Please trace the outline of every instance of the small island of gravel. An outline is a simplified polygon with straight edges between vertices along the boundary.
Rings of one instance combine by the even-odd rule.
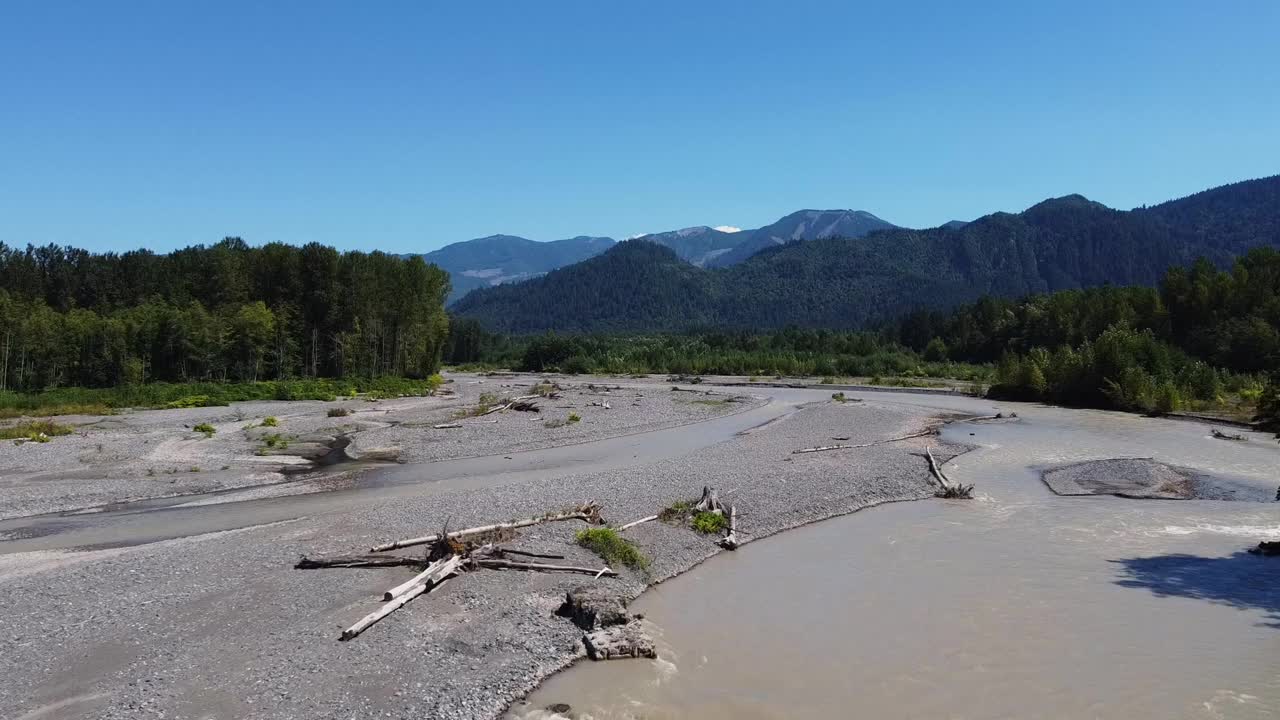
[[[1191,469],[1165,464],[1149,458],[1118,458],[1088,461],[1042,470],[1042,480],[1056,494],[1066,496],[1097,495],[1112,495],[1125,498],[1187,500],[1193,499],[1266,501],[1270,498],[1259,495],[1256,489],[1238,485],[1226,479],[1214,477]]]

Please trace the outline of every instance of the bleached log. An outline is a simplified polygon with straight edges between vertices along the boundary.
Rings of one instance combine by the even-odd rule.
[[[859,446],[842,444],[835,445],[822,446],[800,449],[792,451],[792,454],[802,454],[844,449],[851,449]]]
[[[623,531],[644,523],[658,519],[660,516],[655,514],[650,516],[633,521],[618,528],[619,532]]]
[[[443,423],[439,424],[433,425],[433,429],[450,429],[463,427],[461,423]]]
[[[931,429],[898,437],[875,441],[870,443],[850,445],[841,444],[800,449],[792,451],[792,454],[802,454],[834,450],[867,448],[879,445],[902,441],[934,434],[935,430]]]
[[[366,629],[420,595],[441,585],[457,571],[461,558],[453,556],[436,569],[435,573],[424,581],[413,586],[394,599],[388,602],[376,611],[367,615],[342,633],[340,640],[347,641],[357,636]]]
[[[941,468],[934,458],[929,447],[926,446],[926,453],[931,471],[937,479],[939,484],[944,490],[948,487],[949,483]]]
[[[390,601],[408,592],[417,585],[431,581],[438,582],[441,577],[452,573],[456,570],[459,564],[459,559],[456,555],[449,558],[435,561],[422,572],[409,580],[385,592],[383,597],[383,601]]]
[[[582,520],[591,524],[602,524],[598,506],[592,502],[568,512],[554,513],[539,517],[466,529],[448,533],[447,537],[453,539],[505,529],[515,529],[550,522],[573,520]],[[379,552],[435,542],[441,538],[439,534],[404,539],[371,547],[371,552]]]
[[[593,575],[597,577],[604,575],[612,577],[617,576],[617,572],[607,567],[602,568],[595,568],[539,563],[513,561],[494,558],[471,559],[472,564],[478,567],[493,569],[513,569],[554,572],[569,572]]]
[[[498,548],[496,552],[500,555],[514,555],[546,559],[565,559],[563,555],[536,553],[505,548]]]
[[[728,534],[721,539],[721,546],[726,550],[737,550],[737,506],[732,504],[728,510]]]
[[[342,555],[314,558],[302,557],[295,565],[295,569],[349,568],[411,566],[420,567],[424,564],[422,560],[417,558],[410,558],[388,555]]]

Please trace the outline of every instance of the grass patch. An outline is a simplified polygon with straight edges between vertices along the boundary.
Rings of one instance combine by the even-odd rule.
[[[541,382],[535,384],[530,387],[530,392],[541,397],[547,397],[559,391],[560,389],[558,385],[550,382]]]
[[[124,408],[182,408],[224,406],[232,402],[276,400],[334,400],[338,395],[349,396],[359,393],[375,394],[385,397],[422,396],[431,394],[445,381],[437,374],[424,379],[392,377],[333,379],[328,378],[236,383],[208,382],[135,384],[106,388],[65,387],[30,393],[0,392],[0,417],[29,416],[48,416],[66,414],[109,414],[109,410]]]
[[[327,409],[327,417],[345,417],[351,414],[347,408],[338,407]]]
[[[670,523],[683,523],[692,513],[695,502],[690,500],[682,500],[675,503],[659,512],[659,520]]]
[[[544,422],[544,427],[549,428],[559,428],[568,425],[580,422],[581,421],[581,417],[575,413],[570,413],[567,418],[563,419],[554,418]]]
[[[43,405],[25,409],[0,407],[0,419],[5,419],[29,416],[90,415],[111,415],[114,411],[109,407],[100,403],[69,403],[65,404]]]
[[[276,427],[279,425],[279,421],[276,417],[272,416],[268,416],[263,419],[260,426],[267,427]]]
[[[262,441],[266,448],[275,448],[284,449],[288,447],[288,440],[281,433],[274,433],[262,437]]]
[[[623,538],[612,528],[589,528],[577,532],[575,536],[578,544],[596,553],[610,566],[621,565],[646,573],[650,565],[650,559],[633,544]]]
[[[728,524],[728,519],[722,514],[710,512],[698,512],[692,516],[691,527],[696,531],[703,534],[718,534],[727,530]]]
[[[692,404],[696,404],[715,407],[725,406],[731,403],[728,399],[698,399],[690,401]]]
[[[51,437],[70,435],[75,429],[71,426],[62,424],[46,419],[25,422],[6,427],[0,428],[0,439],[23,440],[38,442],[48,442]]]
[[[216,432],[216,428],[208,423],[201,423],[194,426],[193,430],[204,434],[206,438],[211,438]]]

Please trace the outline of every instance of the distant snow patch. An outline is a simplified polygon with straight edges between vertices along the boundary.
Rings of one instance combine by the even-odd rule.
[[[743,231],[741,228],[732,226],[724,225],[716,226],[712,229],[722,232],[729,233],[735,233]]]

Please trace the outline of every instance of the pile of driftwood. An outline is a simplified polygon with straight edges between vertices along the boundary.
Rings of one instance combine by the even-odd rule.
[[[502,547],[501,543],[514,539],[517,529],[549,522],[579,520],[592,524],[603,524],[599,504],[588,502],[566,511],[450,532],[446,527],[440,533],[400,540],[375,546],[366,554],[301,558],[295,567],[301,569],[405,566],[418,568],[420,573],[382,593],[383,605],[342,632],[340,640],[349,640],[420,595],[428,593],[462,572],[483,569],[505,569],[547,572],[566,572],[592,575],[596,578],[618,575],[610,567],[594,568],[511,559],[511,557],[546,559],[565,559],[561,556],[536,554]],[[426,545],[426,552],[418,557],[384,554],[388,551]]]
[[[1249,439],[1242,434],[1236,433],[1228,433],[1221,431],[1216,428],[1212,428],[1212,437],[1220,439],[1235,441],[1246,441]]]

